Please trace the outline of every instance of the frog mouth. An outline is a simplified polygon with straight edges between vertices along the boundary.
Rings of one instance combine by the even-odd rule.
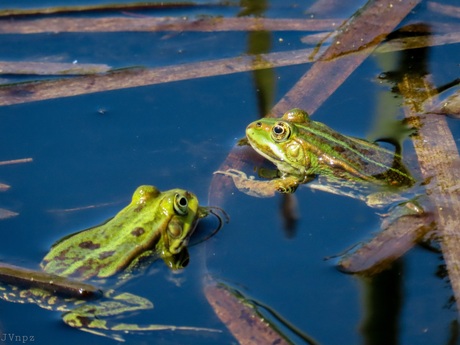
[[[274,152],[273,148],[269,145],[265,145],[255,144],[253,140],[248,136],[248,140],[252,148],[259,154],[270,161],[281,161],[283,160],[279,158],[282,157],[281,152]],[[259,147],[261,145],[262,149]]]
[[[174,255],[178,254],[179,253],[183,250],[183,248],[187,246],[188,242],[188,238],[186,238],[176,244],[175,244],[169,248],[170,253]]]

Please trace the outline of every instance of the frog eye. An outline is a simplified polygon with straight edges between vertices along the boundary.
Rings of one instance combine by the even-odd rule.
[[[290,127],[287,123],[283,122],[278,122],[272,127],[271,136],[273,140],[277,142],[281,142],[286,140],[290,137],[291,131]]]
[[[174,209],[177,214],[182,215],[186,215],[188,212],[188,201],[186,197],[182,195],[178,194],[175,195],[174,204]]]

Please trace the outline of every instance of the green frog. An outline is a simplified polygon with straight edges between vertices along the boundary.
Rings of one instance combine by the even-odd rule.
[[[183,268],[188,262],[187,244],[199,220],[211,213],[222,219],[213,212],[213,208],[200,206],[197,198],[193,193],[180,189],[174,189],[162,192],[153,186],[144,185],[137,188],[133,195],[131,203],[122,210],[113,218],[102,224],[67,236],[56,242],[40,264],[43,272],[38,272],[6,266],[7,273],[0,269],[0,297],[11,302],[33,302],[46,309],[64,311],[63,319],[66,324],[81,330],[122,340],[120,333],[169,329],[203,330],[212,331],[204,328],[171,326],[165,325],[142,325],[111,322],[110,317],[117,317],[124,312],[153,308],[152,303],[145,298],[128,293],[118,293],[114,290],[101,291],[86,282],[101,284],[106,283],[109,277],[116,277],[116,286],[141,273],[155,259],[160,258],[173,270]]]
[[[387,193],[407,189],[415,184],[415,180],[402,162],[401,155],[369,141],[343,135],[322,123],[311,120],[308,114],[300,109],[292,109],[284,114],[282,118],[265,118],[252,122],[246,129],[247,142],[261,155],[277,166],[275,177],[267,181],[254,180],[241,171],[230,169],[226,171],[216,171],[215,173],[231,176],[238,189],[252,196],[263,197],[273,196],[275,192],[286,193],[293,193],[299,185],[309,183],[309,187],[325,190],[337,194],[346,195],[366,201],[369,205],[376,206],[388,203],[387,197],[391,200],[400,200],[396,193]]]
[[[284,114],[282,118],[265,118],[252,122],[246,129],[247,142],[261,155],[274,164],[277,168],[270,180],[257,180],[248,177],[244,172],[233,169],[214,172],[231,177],[239,190],[249,195],[260,197],[273,196],[276,192],[285,193],[292,193],[302,184],[308,184],[309,188],[317,189],[362,200],[372,207],[388,207],[388,212],[382,214],[381,229],[371,240],[346,253],[337,265],[343,272],[373,274],[386,268],[392,261],[401,256],[415,244],[428,238],[435,226],[432,213],[423,193],[419,193],[415,179],[404,165],[400,153],[384,148],[373,142],[343,135],[320,122],[312,121],[306,112],[300,109],[292,109]],[[267,173],[259,168],[259,175],[266,177]]]

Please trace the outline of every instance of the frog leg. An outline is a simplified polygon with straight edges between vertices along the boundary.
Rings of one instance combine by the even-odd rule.
[[[429,214],[431,215],[431,206],[425,195],[421,195],[415,197],[411,199],[407,199],[400,203],[395,205],[390,209],[389,213],[383,215],[382,228],[386,228],[392,223],[396,221],[400,218],[408,216],[421,216]]]
[[[271,184],[270,181],[265,181],[255,180],[253,176],[249,177],[243,172],[235,169],[229,169],[225,171],[215,171],[214,174],[219,174],[231,177],[237,189],[242,192],[248,195],[256,197],[269,197],[274,196],[276,191]]]
[[[364,200],[368,206],[375,208],[381,207],[398,202],[408,201],[407,200],[407,198],[400,195],[396,193],[392,192],[384,191],[380,191],[382,192],[375,192],[368,195]],[[407,207],[410,207],[410,204],[408,204]]]
[[[217,171],[213,174],[219,174],[231,177],[237,189],[248,195],[256,197],[270,197],[274,196],[276,192],[285,193],[293,193],[299,185],[299,181],[297,177],[291,176],[269,180],[267,181],[255,180],[254,177],[248,177],[244,172],[234,169],[229,169],[225,171]]]
[[[127,312],[153,308],[153,304],[148,300],[142,297],[128,293],[123,293],[112,296],[113,291],[109,291],[106,295],[108,299],[98,302],[90,303],[84,302],[79,306],[63,315],[63,321],[70,326],[90,333],[111,338],[120,341],[124,341],[123,337],[119,334],[112,332],[116,331],[125,333],[134,332],[165,330],[182,330],[205,331],[215,332],[217,330],[205,328],[177,326],[171,325],[160,325],[156,324],[144,325],[114,322],[106,318],[123,314]]]
[[[269,179],[279,178],[280,177],[280,173],[279,170],[275,169],[272,169],[261,167],[257,169],[258,176],[262,178]]]

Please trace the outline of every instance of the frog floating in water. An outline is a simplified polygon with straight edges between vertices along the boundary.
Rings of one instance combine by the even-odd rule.
[[[347,254],[339,264],[342,270],[355,273],[369,271],[377,272],[408,250],[433,228],[432,216],[421,203],[426,204],[423,195],[413,194],[416,181],[402,162],[401,155],[369,141],[346,136],[339,133],[322,123],[311,120],[304,110],[294,109],[285,113],[281,119],[273,118],[265,118],[252,122],[246,129],[247,140],[254,150],[274,164],[278,169],[271,180],[256,180],[248,177],[244,172],[233,169],[214,172],[231,177],[239,190],[249,195],[260,197],[273,196],[276,192],[285,193],[292,193],[302,184],[308,184],[311,188],[351,197],[365,201],[369,206],[376,207],[391,206],[389,213],[385,214],[381,224],[382,232],[376,235],[372,241],[360,247],[356,254]]]
[[[157,325],[144,325],[117,323],[111,323],[107,318],[135,310],[149,309],[154,307],[149,300],[129,293],[117,293],[113,290],[102,292],[80,281],[103,284],[107,278],[117,275],[117,285],[130,279],[138,274],[157,258],[161,258],[172,269],[183,268],[188,262],[189,257],[186,247],[199,219],[205,217],[212,212],[212,208],[200,206],[197,198],[193,193],[179,189],[160,192],[155,186],[139,186],[133,195],[131,203],[111,219],[100,225],[67,236],[55,243],[40,265],[44,272],[37,272],[36,277],[28,270],[6,266],[7,273],[0,273],[0,279],[7,277],[0,284],[0,298],[10,301],[23,303],[28,302],[37,304],[46,309],[65,311],[63,318],[64,322],[73,327],[96,334],[111,337],[117,340],[123,340],[117,332],[146,331],[167,329],[200,330],[213,331],[204,328]],[[77,289],[73,296],[59,296],[60,289],[67,293]],[[83,295],[88,295],[94,299],[89,300]],[[20,277],[29,276],[29,280]],[[21,280],[20,284],[14,283]]]
[[[299,185],[307,183],[315,184],[314,188],[322,189],[338,194],[342,194],[365,200],[369,205],[379,205],[387,202],[387,191],[396,192],[414,185],[415,180],[403,164],[399,154],[381,147],[374,143],[340,134],[322,123],[311,120],[305,111],[298,109],[294,109],[285,113],[281,119],[273,118],[264,118],[251,123],[246,130],[247,140],[254,150],[274,164],[278,169],[276,178],[266,181],[260,181],[250,178],[243,172],[233,169],[214,172],[232,177],[237,188],[249,195],[261,197],[273,196],[275,192],[286,193],[293,193]],[[391,200],[399,198],[392,195]]]

